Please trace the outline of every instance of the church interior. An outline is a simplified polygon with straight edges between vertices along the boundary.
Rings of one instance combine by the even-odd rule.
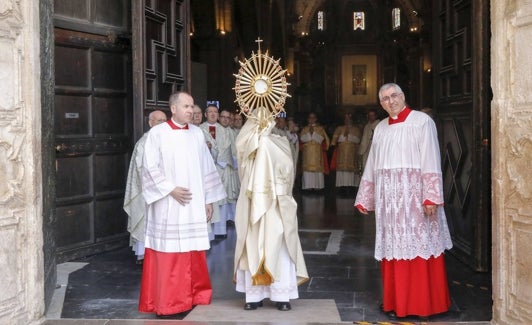
[[[303,123],[308,112],[316,112],[323,123],[338,123],[345,112],[353,112],[361,123],[365,122],[364,112],[370,109],[380,110],[376,92],[383,82],[395,82],[403,88],[411,106],[419,109],[433,107],[433,15],[437,5],[431,1],[250,1],[191,1],[190,55],[193,63],[204,67],[205,80],[194,82],[196,74],[192,73],[193,85],[206,84],[207,89],[194,94],[200,104],[208,100],[219,100],[221,106],[239,110],[234,101],[234,74],[240,67],[239,63],[262,47],[286,69],[290,95],[285,106],[287,113]],[[456,14],[466,16],[470,8],[466,5]]]

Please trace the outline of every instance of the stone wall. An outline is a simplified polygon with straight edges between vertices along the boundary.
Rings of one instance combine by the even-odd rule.
[[[532,100],[532,37],[532,2],[516,0],[505,1],[491,0],[491,27],[492,31],[491,50],[491,83],[493,92],[491,137],[492,141],[492,199],[493,277],[494,321],[498,324],[532,324],[532,254],[530,250],[532,246]]]
[[[26,324],[39,323],[44,313],[43,282],[41,167],[40,73],[39,42],[39,6],[30,0],[1,0],[0,5],[0,271],[0,324]]]

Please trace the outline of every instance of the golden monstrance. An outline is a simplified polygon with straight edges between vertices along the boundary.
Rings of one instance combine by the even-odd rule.
[[[282,68],[279,64],[280,59],[276,60],[272,57],[268,55],[268,51],[263,54],[259,45],[262,41],[259,37],[256,42],[258,43],[258,49],[257,53],[252,52],[251,57],[243,61],[239,61],[240,67],[238,74],[234,74],[236,81],[234,89],[236,94],[236,101],[240,108],[242,114],[249,118],[252,117],[250,113],[257,109],[269,112],[267,116],[261,116],[261,125],[264,125],[262,119],[271,120],[284,111],[285,98],[290,96],[287,92],[288,83],[285,76],[286,70]],[[260,109],[265,108],[266,110]]]

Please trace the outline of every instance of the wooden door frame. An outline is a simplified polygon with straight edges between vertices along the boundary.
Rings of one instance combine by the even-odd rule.
[[[490,141],[490,103],[491,99],[490,80],[490,51],[489,40],[490,17],[489,0],[471,0],[470,4],[472,16],[471,33],[471,88],[467,96],[463,95],[468,91],[464,89],[460,98],[447,97],[447,101],[442,104],[440,93],[442,81],[439,77],[440,66],[437,59],[444,53],[437,42],[440,38],[445,37],[436,23],[440,13],[435,1],[433,9],[434,26],[433,39],[434,84],[433,91],[434,108],[441,107],[451,109],[471,105],[472,111],[466,116],[472,120],[472,143],[470,148],[471,154],[472,172],[469,192],[470,196],[469,204],[471,209],[474,209],[472,225],[473,229],[470,251],[458,248],[457,244],[451,252],[462,261],[477,271],[489,271],[491,267],[491,194]],[[452,118],[451,112],[438,110],[437,114],[443,117]],[[448,20],[454,17],[447,17]]]
[[[54,211],[56,198],[55,189],[54,165],[55,159],[55,150],[52,145],[55,143],[54,134],[54,105],[55,83],[54,44],[53,7],[53,0],[39,0],[40,46],[41,100],[41,139],[42,179],[43,221],[42,229],[43,233],[44,300],[46,310],[51,302],[56,287],[57,277],[57,260],[56,253],[55,232],[56,216]]]
[[[132,63],[133,77],[133,138],[136,140],[140,138],[145,131],[144,113],[146,109],[144,106],[146,94],[146,84],[144,78],[144,63],[146,59],[146,55],[144,51],[146,39],[144,38],[145,30],[144,11],[146,0],[132,0],[132,53],[133,61]],[[185,65],[184,67],[185,85],[185,91],[191,93],[191,65],[190,42],[190,23],[190,0],[179,1],[182,5],[185,17],[184,32],[187,37],[184,38],[182,46]]]

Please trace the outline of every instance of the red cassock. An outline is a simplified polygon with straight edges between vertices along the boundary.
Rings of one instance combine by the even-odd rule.
[[[196,305],[203,305],[210,304],[212,296],[212,290],[206,260],[205,251],[195,251],[179,253],[172,253],[160,252],[147,248],[145,252],[143,267],[139,305],[139,312],[146,312],[155,313],[158,315],[170,315],[179,313],[190,310]]]
[[[381,271],[383,287],[383,311],[388,312],[393,311],[399,317],[415,315],[424,317],[445,312],[450,308],[450,298],[445,267],[444,251],[452,248],[452,243],[443,206],[444,197],[439,145],[435,123],[428,115],[406,108],[394,119],[389,118],[379,123],[375,130],[370,151],[354,205],[361,211],[375,211],[376,232],[375,241],[375,258],[381,262]],[[433,215],[426,215],[423,205],[434,205],[438,206]]]
[[[398,317],[404,317],[409,315],[428,316],[448,311],[451,304],[445,267],[444,253],[436,258],[431,257],[427,260],[420,257],[417,257],[411,260],[389,260],[383,259],[381,262],[381,269],[383,285],[383,311],[394,311]]]

